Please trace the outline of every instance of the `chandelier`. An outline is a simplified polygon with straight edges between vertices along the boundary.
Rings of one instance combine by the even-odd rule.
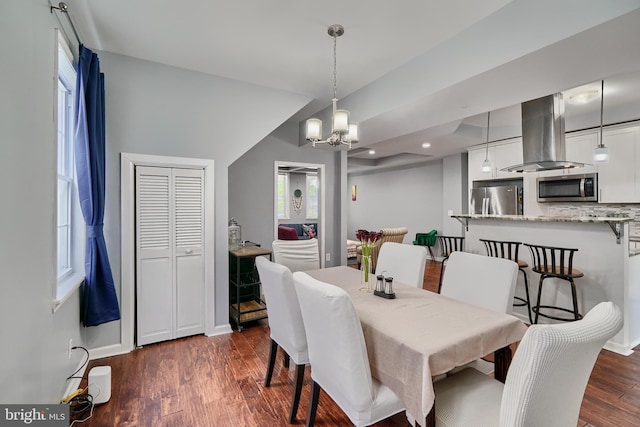
[[[337,99],[336,46],[336,39],[344,34],[344,29],[342,25],[335,24],[328,27],[328,33],[333,39],[333,49],[334,53],[333,58],[333,96],[332,101],[333,105],[332,126],[332,131],[328,138],[324,140],[322,138],[322,121],[314,118],[308,119],[306,123],[306,139],[312,142],[313,148],[317,144],[326,143],[332,146],[336,147],[344,144],[351,148],[351,144],[358,142],[358,125],[354,123],[349,123],[349,111],[337,109]]]

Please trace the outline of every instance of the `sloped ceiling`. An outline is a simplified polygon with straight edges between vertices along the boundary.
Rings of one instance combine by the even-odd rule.
[[[483,132],[477,132],[476,117],[490,110],[504,109],[506,117],[518,117],[508,110],[524,101],[605,78],[640,70],[640,0],[619,0],[611,3],[598,0],[450,0],[410,0],[395,2],[380,0],[327,1],[293,0],[247,0],[236,2],[213,0],[187,0],[179,2],[164,0],[68,0],[69,10],[85,46],[256,84],[311,97],[312,101],[300,111],[292,111],[290,121],[302,122],[311,115],[326,119],[330,112],[333,47],[326,27],[337,22],[345,27],[345,35],[338,39],[338,94],[340,108],[350,109],[352,119],[361,123],[361,141],[349,155],[349,172],[354,172],[438,159],[482,142]],[[432,143],[428,151],[421,147],[423,141]],[[520,126],[513,121],[503,125],[507,128]],[[368,154],[370,147],[376,150],[374,157]]]

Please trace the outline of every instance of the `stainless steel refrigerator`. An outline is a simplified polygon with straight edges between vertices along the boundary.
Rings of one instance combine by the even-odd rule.
[[[470,205],[472,214],[495,215],[522,215],[522,191],[521,187],[515,186],[497,186],[493,187],[475,188],[470,190]]]

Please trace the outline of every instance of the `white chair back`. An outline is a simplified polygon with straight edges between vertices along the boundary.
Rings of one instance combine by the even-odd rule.
[[[505,259],[491,257],[464,252],[453,252],[448,259],[444,275],[441,291],[441,295],[503,313],[511,314],[512,310],[512,305],[518,270],[518,265],[513,261]]]
[[[292,358],[296,365],[309,363],[306,334],[291,271],[285,266],[274,263],[263,257],[256,257],[255,263],[259,274],[268,308],[268,321],[270,328],[270,337]]]
[[[588,380],[602,346],[622,328],[622,315],[620,309],[611,302],[603,302],[594,307],[582,320],[561,324],[530,326],[520,343],[511,364],[504,384],[473,369],[465,369],[434,384],[436,399],[436,425],[450,427],[484,426],[515,427],[543,426],[556,427],[574,426],[578,424],[580,408]]]
[[[320,268],[320,264],[318,240],[314,238],[306,240],[274,240],[272,243],[273,258],[276,263],[281,264],[289,268],[291,272],[312,270]]]
[[[578,422],[580,408],[588,380],[599,353],[605,343],[621,329],[623,322],[620,309],[611,302],[602,302],[589,311],[582,320],[564,324],[544,325],[534,325],[530,327],[519,345],[507,375],[500,410],[500,426],[575,426]]]
[[[424,274],[427,256],[427,251],[425,247],[413,245],[391,242],[386,242],[380,249],[375,272],[376,275],[383,274],[387,277],[391,276],[396,281],[421,288],[423,288],[424,280]]]
[[[293,275],[307,336],[312,379],[338,404],[356,425],[362,425],[361,420],[368,418],[373,404],[373,386],[367,352],[359,318],[347,293],[340,288],[317,280],[302,272],[298,272]]]
[[[307,425],[313,425],[320,389],[324,390],[342,409],[355,426],[368,426],[404,410],[403,404],[394,392],[371,376],[368,354],[359,317],[348,294],[342,289],[333,285],[316,280],[304,272],[295,272],[293,276],[307,336],[312,381],[312,397]]]

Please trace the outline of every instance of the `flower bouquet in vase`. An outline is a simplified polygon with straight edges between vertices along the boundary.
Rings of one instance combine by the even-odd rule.
[[[373,292],[373,272],[371,271],[372,267],[372,252],[375,242],[382,237],[382,233],[378,232],[372,232],[360,229],[362,230],[357,230],[356,237],[360,242],[362,251],[361,270],[361,282],[362,286],[359,290],[362,292]]]

